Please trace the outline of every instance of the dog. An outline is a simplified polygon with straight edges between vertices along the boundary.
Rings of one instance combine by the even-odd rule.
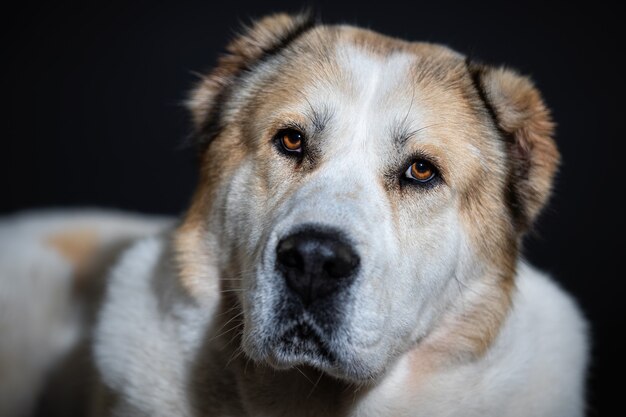
[[[548,199],[559,162],[550,113],[532,82],[513,70],[481,64],[441,45],[403,41],[353,26],[321,24],[306,14],[275,14],[257,21],[231,42],[214,70],[199,81],[188,101],[200,158],[200,180],[188,210],[180,220],[95,211],[27,213],[4,219],[0,225],[1,415],[6,416],[40,415],[137,416],[430,416],[582,416],[585,411],[585,376],[588,352],[587,325],[575,302],[548,277],[520,259],[521,242]]]

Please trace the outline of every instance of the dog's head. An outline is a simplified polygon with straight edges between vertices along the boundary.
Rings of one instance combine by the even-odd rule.
[[[189,102],[202,155],[201,179],[192,206],[178,235],[177,247],[185,286],[199,297],[210,288],[211,276],[219,275],[224,296],[229,294],[242,313],[242,349],[251,359],[280,369],[304,363],[340,378],[361,382],[378,376],[400,355],[415,346],[461,354],[478,354],[488,348],[509,308],[519,241],[547,199],[558,160],[549,114],[530,81],[509,70],[476,64],[444,46],[401,41],[353,27],[317,25],[306,16],[274,15],[261,20],[229,45],[215,70],[196,87]]]

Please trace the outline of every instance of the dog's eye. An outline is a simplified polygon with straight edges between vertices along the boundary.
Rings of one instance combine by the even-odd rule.
[[[432,180],[436,176],[437,172],[435,167],[429,162],[425,160],[421,159],[412,163],[405,172],[405,177],[416,181],[420,183],[426,183]]]
[[[285,153],[290,154],[298,154],[302,153],[302,148],[304,139],[304,135],[299,131],[295,129],[290,128],[286,129],[282,129],[276,134],[275,139],[278,144]]]

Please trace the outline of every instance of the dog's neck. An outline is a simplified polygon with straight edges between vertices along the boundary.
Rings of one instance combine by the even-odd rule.
[[[221,398],[232,398],[234,403],[228,406],[230,412],[235,408],[244,415],[271,416],[308,416],[331,415],[340,417],[355,415],[374,416],[379,415],[378,407],[384,404],[386,413],[393,412],[394,407],[403,408],[408,400],[400,387],[406,387],[414,393],[419,392],[419,387],[428,386],[431,376],[479,359],[489,348],[484,343],[473,343],[467,332],[467,322],[457,322],[451,317],[442,317],[443,325],[448,327],[443,331],[435,331],[403,355],[395,360],[386,373],[376,380],[363,385],[340,380],[306,366],[295,367],[287,370],[278,370],[250,360],[240,348],[242,325],[240,311],[232,293],[224,293],[217,311],[217,318],[209,335],[210,345],[203,353],[207,357],[201,360],[213,365],[203,368],[213,372],[223,372],[223,376],[209,375],[199,380],[219,381],[222,386],[211,388],[219,392],[226,389],[227,395]],[[198,405],[209,413],[225,412],[212,409],[214,404],[203,403]],[[465,319],[472,320],[470,312],[466,312]],[[477,327],[475,332],[485,332],[484,328]],[[496,335],[484,335],[491,340]]]
[[[201,381],[211,380],[230,385],[229,390],[232,395],[228,397],[223,397],[238,403],[227,406],[229,412],[239,408],[242,415],[269,416],[287,416],[291,417],[329,415],[341,417],[351,415],[355,407],[367,393],[376,387],[377,383],[368,385],[351,383],[337,379],[310,367],[300,366],[284,370],[278,370],[250,360],[240,348],[241,335],[238,321],[240,310],[230,302],[234,297],[226,296],[221,301],[213,328],[208,337],[207,349],[201,353],[205,356],[200,360],[211,365],[202,368],[212,372],[218,370],[224,374],[220,377],[206,374],[206,378],[194,378],[199,384],[197,391],[202,392],[207,390]],[[208,414],[224,413],[225,409],[214,410],[215,404],[202,399],[195,405]],[[218,387],[209,387],[211,391],[225,389]]]
[[[332,415],[336,416],[353,415],[356,407],[360,409],[359,415],[369,415],[370,404],[389,404],[393,408],[394,397],[400,395],[394,402],[402,404],[402,386],[414,387],[428,383],[428,377],[454,365],[475,361],[485,354],[497,336],[510,308],[511,290],[501,284],[495,285],[494,271],[480,279],[475,279],[461,300],[457,300],[458,308],[453,308],[441,317],[431,333],[394,362],[386,374],[366,386],[342,381],[307,367],[299,367],[286,370],[277,370],[266,365],[256,363],[246,357],[241,348],[242,315],[235,292],[229,292],[229,281],[220,282],[218,269],[202,270],[203,279],[199,278],[197,260],[193,269],[180,257],[181,247],[193,241],[196,252],[200,246],[197,232],[186,236],[179,234],[174,245],[178,258],[179,281],[187,292],[194,285],[196,298],[211,294],[216,303],[216,312],[197,358],[193,361],[195,392],[199,394],[192,397],[193,408],[203,410],[208,415],[243,415],[294,416],[294,410],[301,410],[303,416]],[[211,251],[207,248],[196,256],[206,258]],[[505,285],[513,285],[513,278],[505,281]],[[213,276],[210,282],[206,282],[206,276]]]
[[[369,389],[369,387],[353,385],[338,380],[311,368],[301,367],[278,371],[263,365],[249,363],[243,358],[232,367],[237,379],[239,398],[247,415],[288,416],[292,417],[330,415],[341,417],[351,415],[353,411],[353,405],[359,403]]]

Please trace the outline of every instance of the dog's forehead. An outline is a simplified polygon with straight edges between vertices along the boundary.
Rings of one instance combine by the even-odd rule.
[[[484,144],[481,140],[488,127],[478,113],[483,110],[475,99],[476,93],[463,56],[444,46],[415,42],[407,42],[353,27],[330,27],[308,34],[282,64],[277,81],[261,100],[263,106],[280,119],[284,115],[305,115],[304,121],[316,119],[312,113],[327,121],[332,133],[339,134],[341,141],[330,142],[329,152],[333,144],[345,146],[348,137],[368,144],[354,149],[366,149],[375,152],[393,152],[392,142],[411,136],[412,141],[447,148],[444,157],[455,158],[462,154],[478,156]]]
[[[470,99],[475,93],[464,57],[444,46],[398,40],[365,30],[348,27],[339,27],[333,32],[328,29],[321,29],[321,33],[310,33],[302,42],[309,47],[295,49],[296,53],[290,55],[292,60],[289,68],[285,68],[282,91],[288,93],[281,100],[283,108],[306,114],[315,111],[336,117],[340,123],[347,124],[368,122],[370,131],[380,137],[402,136],[429,125],[430,129],[449,130],[462,129],[469,124],[476,125],[476,103]]]
[[[416,58],[411,54],[401,51],[393,52],[384,56],[372,52],[348,42],[337,44],[334,53],[334,62],[341,76],[328,78],[329,90],[322,89],[326,94],[325,100],[334,101],[334,109],[340,113],[344,110],[358,115],[360,121],[381,122],[392,117],[403,110],[405,114],[414,109],[410,108],[415,96],[416,90],[412,85],[411,79]],[[311,90],[313,95],[318,92],[320,83],[313,84]]]
[[[294,124],[303,126],[317,144],[320,161],[340,159],[345,151],[371,157],[377,166],[386,167],[401,163],[407,154],[426,154],[441,162],[442,169],[450,168],[449,177],[459,184],[466,181],[469,172],[478,172],[485,168],[484,161],[500,161],[501,147],[493,138],[497,133],[474,84],[464,57],[444,46],[417,42],[407,42],[353,27],[322,27],[305,34],[282,54],[262,64],[252,75],[238,96],[251,98],[243,113],[242,125],[247,138],[270,138],[281,128]]]
[[[335,95],[346,94],[353,98],[362,99],[364,95],[379,102],[394,94],[399,98],[411,98],[417,89],[450,89],[456,80],[468,76],[463,56],[443,46],[416,42],[408,42],[365,30],[351,27],[337,27],[333,33],[328,29],[320,29],[322,34],[309,34],[303,42],[309,47],[298,49],[295,58],[302,61],[302,65],[292,74],[302,83],[312,85],[319,89],[327,89]],[[393,106],[393,101],[388,103],[379,103]]]

